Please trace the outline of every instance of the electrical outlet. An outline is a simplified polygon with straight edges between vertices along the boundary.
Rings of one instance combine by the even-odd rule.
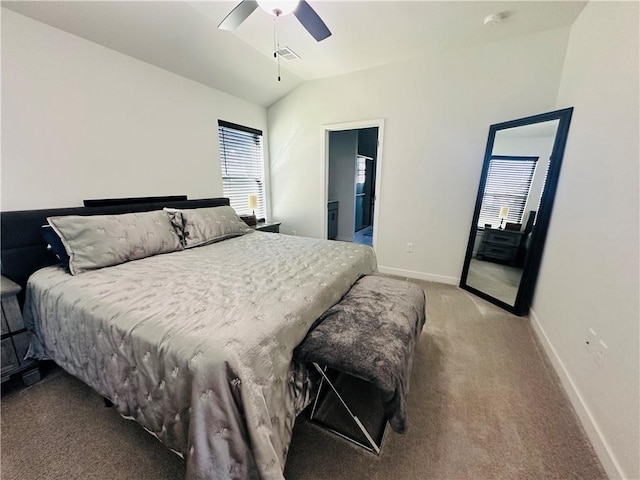
[[[593,353],[596,344],[597,336],[596,332],[593,329],[589,328],[585,337],[584,347],[591,353]]]
[[[413,243],[410,242],[406,244],[406,252],[408,253],[412,253],[413,251]]]
[[[595,357],[596,361],[599,366],[602,366],[604,362],[607,355],[608,350],[608,346],[601,340],[595,345],[594,344],[595,352]]]
[[[295,236],[297,235],[297,231],[295,230],[290,230],[291,235]]]

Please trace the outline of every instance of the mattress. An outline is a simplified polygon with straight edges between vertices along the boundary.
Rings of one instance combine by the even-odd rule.
[[[281,480],[295,418],[308,401],[304,366],[292,364],[293,350],[304,338],[310,326],[326,310],[339,301],[359,277],[377,270],[374,250],[363,245],[257,232],[209,245],[151,257],[72,276],[59,267],[49,267],[36,271],[28,281],[24,311],[25,321],[33,334],[29,355],[36,359],[51,359],[113,402],[123,416],[133,419],[186,460],[188,479],[264,478]]]

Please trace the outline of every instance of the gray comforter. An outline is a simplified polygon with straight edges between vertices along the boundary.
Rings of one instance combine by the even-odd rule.
[[[303,368],[292,367],[293,349],[302,341],[312,323],[326,310],[338,301],[360,276],[376,270],[374,251],[367,246],[257,232],[207,246],[151,257],[71,277],[59,267],[44,268],[31,276],[26,294],[25,321],[34,334],[29,354],[35,358],[50,358],[112,401],[122,415],[134,419],[187,461],[187,478],[211,479],[244,478],[281,479],[295,417],[308,401]]]

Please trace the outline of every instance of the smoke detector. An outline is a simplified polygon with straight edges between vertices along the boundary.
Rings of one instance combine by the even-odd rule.
[[[280,47],[274,52],[278,55],[283,58],[287,60],[293,60],[302,58],[289,47],[287,46],[282,46],[284,47]]]
[[[483,23],[485,26],[489,25],[493,25],[502,23],[507,19],[509,18],[511,12],[505,11],[489,15],[485,17]]]

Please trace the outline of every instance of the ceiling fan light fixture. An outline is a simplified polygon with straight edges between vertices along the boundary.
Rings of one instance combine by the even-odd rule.
[[[315,40],[319,42],[331,36],[331,32],[321,18],[309,4],[306,0],[242,0],[221,22],[217,27],[224,30],[233,31],[243,22],[259,7],[271,15],[278,17],[293,13],[297,19]]]
[[[258,5],[265,11],[270,14],[277,17],[281,16],[286,15],[293,12],[297,7],[299,3],[299,0],[257,0]]]

